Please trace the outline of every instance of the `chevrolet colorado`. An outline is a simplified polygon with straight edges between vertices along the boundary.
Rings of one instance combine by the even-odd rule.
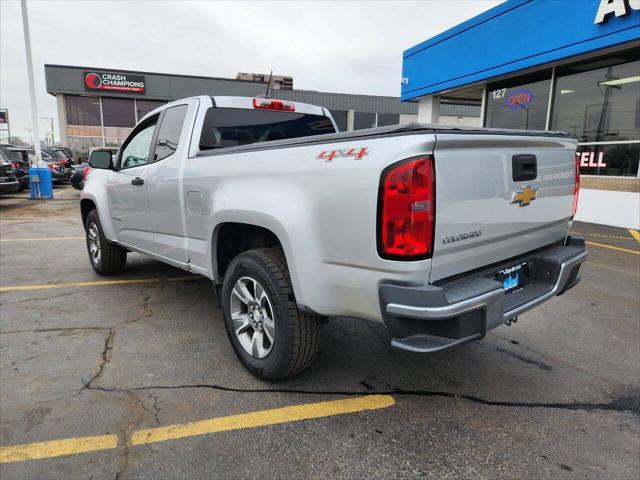
[[[326,108],[274,99],[200,96],[169,103],[147,114],[133,130],[116,155],[106,151],[94,156],[80,201],[91,265],[99,275],[114,275],[124,270],[128,251],[135,251],[212,279],[232,346],[244,366],[262,379],[277,380],[293,375],[308,367],[318,353],[320,324],[326,316],[353,317],[385,323],[393,335],[392,346],[416,352],[433,352],[484,337],[487,332],[578,284],[580,264],[587,258],[584,241],[569,236],[569,229],[577,207],[579,179],[575,156],[576,138],[557,132],[471,129],[419,124],[410,124],[339,133]]]

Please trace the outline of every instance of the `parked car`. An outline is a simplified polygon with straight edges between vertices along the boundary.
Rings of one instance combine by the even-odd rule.
[[[69,159],[71,159],[73,163],[73,156],[72,150],[69,147],[59,146],[56,146],[52,147],[52,148],[63,151]]]
[[[568,235],[578,202],[579,175],[575,159],[577,138],[558,132],[487,129],[409,124],[338,133],[327,109],[306,104],[262,98],[214,97],[203,96],[171,102],[147,114],[131,132],[116,156],[101,151],[91,158],[91,171],[80,198],[90,263],[101,276],[123,272],[128,251],[137,251],[174,266],[209,277],[213,281],[233,349],[246,368],[263,379],[278,380],[299,373],[311,364],[319,349],[319,327],[325,317],[354,317],[385,324],[393,336],[391,346],[413,352],[430,353],[476,340],[503,323],[512,324],[519,315],[572,288],[580,281],[579,270],[587,256],[584,241]]]
[[[53,148],[41,148],[42,160],[52,163],[57,163],[61,164],[66,168],[70,168],[73,163],[72,157],[67,153],[65,149],[58,147]],[[35,155],[35,149],[31,148],[27,150],[29,154]]]
[[[0,194],[5,194],[14,192],[20,190],[20,184],[15,174],[13,164],[11,161],[1,149],[0,151]]]
[[[73,168],[65,168],[63,163],[41,160],[42,163],[51,171],[52,177],[52,183],[57,184],[66,183],[70,181],[71,176],[73,175]]]
[[[72,157],[67,154],[66,150],[60,147],[56,147],[54,148],[42,148],[41,151],[42,160],[48,164],[52,164],[62,166],[64,169],[64,174],[61,175],[57,168],[54,175],[54,181],[57,183],[68,182],[74,173],[74,169],[72,168],[73,162]],[[28,149],[28,151],[31,155],[35,155],[35,149]]]
[[[28,188],[29,180],[28,174],[29,166],[28,153],[24,150],[18,149],[8,146],[0,146],[0,151],[5,157],[7,159],[11,161],[13,165],[15,173],[20,185],[20,189]]]

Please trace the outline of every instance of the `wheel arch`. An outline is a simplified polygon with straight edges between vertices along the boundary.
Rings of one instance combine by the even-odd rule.
[[[252,223],[226,221],[217,224],[213,231],[211,245],[211,253],[212,271],[214,280],[221,281],[225,274],[231,260],[242,252],[256,248],[282,247],[284,251],[283,245],[277,234],[267,227]]]
[[[97,209],[95,202],[91,199],[87,198],[83,198],[80,202],[81,215],[83,227],[86,223],[87,217],[91,210]]]
[[[304,293],[300,287],[294,254],[289,237],[284,227],[276,218],[267,216],[253,215],[243,221],[238,221],[239,215],[237,213],[231,216],[220,216],[220,220],[212,230],[210,252],[211,277],[215,283],[221,283],[229,263],[233,257],[245,251],[255,248],[266,248],[276,246],[281,247],[287,264],[296,301],[301,308],[306,308],[304,302]],[[224,248],[224,242],[232,244],[231,248]]]

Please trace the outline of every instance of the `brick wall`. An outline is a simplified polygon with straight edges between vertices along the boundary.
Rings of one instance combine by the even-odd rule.
[[[580,188],[603,190],[626,192],[640,192],[640,179],[636,178],[622,178],[620,177],[614,178],[599,176],[594,176],[582,175],[580,179]]]

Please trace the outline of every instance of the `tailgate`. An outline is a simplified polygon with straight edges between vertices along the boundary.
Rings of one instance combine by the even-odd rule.
[[[569,137],[537,136],[485,133],[438,133],[434,151],[436,179],[436,221],[430,282],[435,281],[499,262],[564,239],[569,230],[574,190],[576,140]],[[534,160],[537,170],[535,174],[530,170]]]

